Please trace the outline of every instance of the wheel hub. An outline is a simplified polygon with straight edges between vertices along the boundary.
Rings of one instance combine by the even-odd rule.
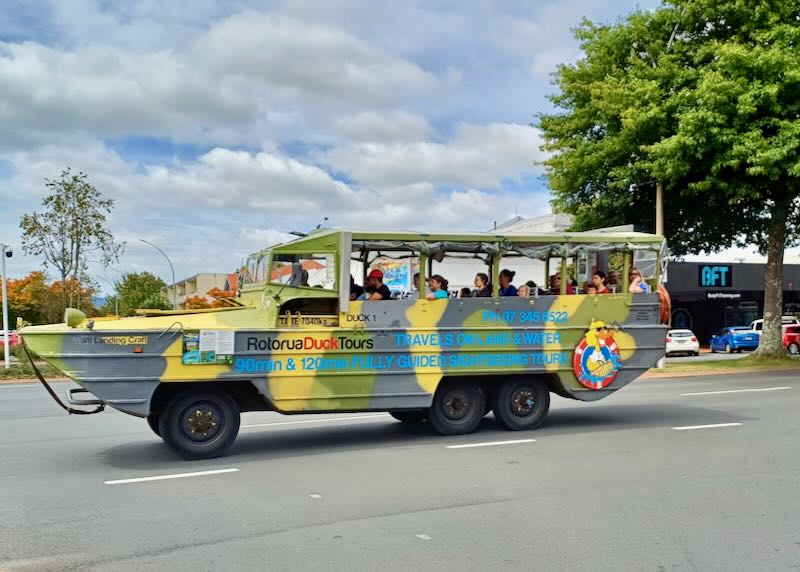
[[[460,419],[467,415],[470,409],[470,402],[468,396],[462,391],[456,390],[448,393],[444,402],[446,416],[451,419]]]
[[[190,439],[194,441],[205,441],[212,438],[219,432],[222,422],[222,414],[217,408],[210,404],[203,403],[194,405],[186,409],[183,416],[182,428],[185,435]]]
[[[531,414],[535,407],[535,403],[533,393],[530,389],[524,388],[515,392],[512,398],[512,409],[515,415],[523,417]]]

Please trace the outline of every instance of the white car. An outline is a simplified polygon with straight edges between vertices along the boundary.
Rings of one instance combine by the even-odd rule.
[[[698,339],[692,331],[687,329],[675,329],[667,332],[666,341],[666,356],[680,353],[684,353],[690,355],[699,355],[699,343]]]
[[[794,316],[782,316],[781,320],[782,328],[784,329],[788,326],[800,325],[800,319]],[[760,336],[763,330],[763,319],[758,319],[753,321],[750,325],[750,329],[757,332]]]

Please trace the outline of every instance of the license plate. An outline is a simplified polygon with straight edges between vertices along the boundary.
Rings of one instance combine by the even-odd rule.
[[[677,342],[680,343],[686,343],[687,340],[678,339]]]

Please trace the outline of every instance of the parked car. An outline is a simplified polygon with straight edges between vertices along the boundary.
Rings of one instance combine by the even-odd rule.
[[[783,332],[783,344],[792,355],[796,355],[800,354],[800,326],[787,326]]]
[[[9,348],[12,349],[17,345],[18,341],[17,332],[15,331],[9,331]],[[4,352],[4,339],[3,334],[1,329],[0,331],[0,352]]]
[[[698,339],[692,331],[687,329],[677,329],[668,331],[666,338],[666,356],[683,353],[696,356],[699,355],[699,343]]]
[[[723,327],[717,334],[713,335],[710,341],[710,347],[712,352],[719,352],[723,351],[727,353],[740,352],[743,350],[754,350],[759,346],[760,335],[750,328],[742,326],[743,327]]]
[[[800,325],[800,320],[796,316],[788,315],[784,315],[781,319],[782,327],[797,325]],[[760,335],[763,329],[763,319],[758,319],[753,321],[750,325],[750,329],[756,332]]]

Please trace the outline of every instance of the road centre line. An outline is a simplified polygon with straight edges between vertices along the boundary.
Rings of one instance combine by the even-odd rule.
[[[375,414],[373,415],[367,415],[344,417],[307,420],[293,421],[277,422],[257,424],[241,425],[241,429],[249,428],[264,427],[287,425],[332,422],[367,419],[378,418],[386,418],[386,414]]]
[[[109,485],[126,484],[133,483],[154,481],[184,478],[203,476],[220,474],[238,472],[239,468],[227,468],[225,469],[212,470],[187,473],[171,474],[147,477],[143,477],[117,480],[104,481],[104,484]]]
[[[738,423],[725,423],[704,425],[688,426],[676,427],[672,427],[672,429],[681,431],[686,430],[702,429],[715,428],[728,427],[741,426],[743,423]]]
[[[455,449],[470,448],[479,447],[494,446],[514,444],[529,443],[535,442],[535,439],[522,439],[518,440],[512,440],[491,442],[477,443],[454,445],[445,446],[450,449]]]
[[[726,394],[735,393],[758,392],[785,390],[791,389],[791,386],[780,386],[782,387],[758,388],[741,389],[731,390],[710,391],[704,392],[696,392],[679,394],[682,396],[694,396],[709,395]]]

